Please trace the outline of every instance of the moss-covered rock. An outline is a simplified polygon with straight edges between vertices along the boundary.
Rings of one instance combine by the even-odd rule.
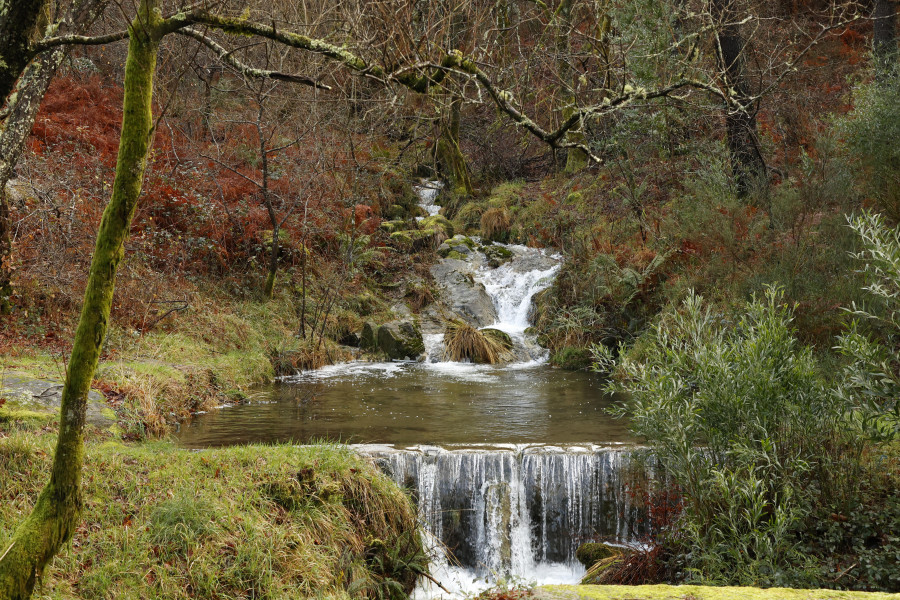
[[[428,229],[443,230],[443,231],[447,238],[453,238],[455,232],[453,224],[445,217],[441,215],[435,215],[424,218],[420,222],[420,226],[424,229]]]
[[[434,248],[447,238],[442,229],[428,228],[424,229],[397,231],[390,235],[390,239],[398,246],[406,250],[414,251],[419,251],[430,247]]]
[[[591,367],[593,358],[590,350],[586,348],[567,346],[552,355],[550,363],[563,369],[574,371],[581,370],[585,370]]]
[[[409,216],[409,210],[405,207],[401,205],[397,204],[393,204],[387,208],[384,212],[383,216],[390,220],[396,220],[403,219]]]
[[[422,335],[418,327],[412,321],[394,321],[385,324],[378,328],[376,341],[378,349],[385,353],[389,358],[399,360],[407,359],[415,360],[425,351]]]
[[[485,328],[481,330],[482,334],[496,341],[507,351],[511,350],[513,347],[513,343],[509,334],[498,329],[490,328]]]
[[[379,225],[380,229],[390,234],[401,230],[406,227],[406,221],[399,219],[394,220],[384,221]]]
[[[481,250],[487,259],[490,267],[495,268],[513,257],[512,251],[505,247],[491,244],[481,248]]]
[[[576,551],[576,558],[587,570],[600,561],[607,558],[620,554],[619,550],[603,543],[593,542],[587,542],[578,547]]]

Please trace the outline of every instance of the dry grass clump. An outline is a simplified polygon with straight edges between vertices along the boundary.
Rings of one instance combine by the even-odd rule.
[[[483,237],[490,240],[503,242],[508,238],[511,225],[511,218],[507,208],[491,208],[484,212],[481,217],[481,231]]]
[[[471,360],[472,362],[486,364],[498,364],[508,357],[511,346],[508,339],[504,338],[502,332],[494,330],[481,331],[464,322],[455,320],[448,323],[445,332],[445,354],[450,360],[457,361]]]

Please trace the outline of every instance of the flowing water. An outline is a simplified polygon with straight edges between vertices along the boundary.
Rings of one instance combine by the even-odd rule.
[[[509,333],[520,361],[497,367],[444,361],[442,333],[425,334],[426,357],[418,363],[348,363],[301,374],[260,391],[254,402],[199,416],[179,433],[182,446],[193,448],[256,442],[289,441],[301,444],[324,439],[348,443],[375,460],[387,474],[416,497],[421,518],[432,540],[432,572],[454,595],[473,593],[502,577],[549,583],[576,583],[585,570],[574,558],[578,544],[590,539],[632,544],[640,532],[638,511],[631,505],[624,481],[632,439],[624,423],[611,419],[604,410],[613,400],[602,392],[603,381],[596,374],[555,370],[547,364],[547,354],[526,332],[532,296],[552,283],[563,259],[547,251],[519,246],[503,246],[513,254],[502,266],[493,266],[477,251],[460,268],[471,269],[462,275],[488,294],[496,319],[490,326]],[[425,210],[436,215],[439,186],[426,181],[418,190]],[[445,594],[430,583],[417,590],[417,596],[429,599]]]

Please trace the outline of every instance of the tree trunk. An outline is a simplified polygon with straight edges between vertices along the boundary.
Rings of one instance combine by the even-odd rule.
[[[898,49],[897,44],[897,4],[896,0],[876,0],[873,15],[873,49],[876,66],[876,73],[879,79],[883,79],[894,72],[897,68]]]
[[[454,190],[460,193],[471,195],[473,191],[467,163],[460,146],[460,134],[462,98],[458,94],[453,93],[449,109],[448,121],[442,119],[439,139],[435,147],[435,161],[437,171],[450,182]]]
[[[454,91],[450,91],[450,102],[446,118],[441,118],[439,138],[435,146],[434,160],[436,169],[451,185],[454,190],[471,196],[473,189],[466,160],[461,150],[460,143],[461,110],[463,101],[462,96]],[[454,8],[455,12],[451,16],[449,43],[455,49],[462,45],[462,41],[465,28],[465,16],[462,12],[463,8]]]
[[[269,268],[264,290],[264,296],[267,300],[273,298],[277,274],[279,253],[280,249],[279,239],[279,228],[276,226],[273,232]]]
[[[43,0],[9,0],[0,4],[0,104],[9,95],[32,56],[29,48],[31,39],[42,12],[48,3]]]
[[[10,216],[6,185],[6,181],[0,178],[0,315],[9,314],[12,309],[12,276],[11,251],[12,245],[10,228]]]
[[[573,0],[562,0],[554,16],[552,23],[555,28],[557,63],[558,74],[562,88],[562,120],[567,120],[577,110],[577,102],[575,92],[576,83],[570,63],[571,57],[571,37]],[[583,150],[571,148],[567,150],[565,172],[569,174],[575,173],[585,167],[589,160]],[[567,135],[569,141],[577,143],[585,143],[585,138],[581,123],[571,129]]]
[[[749,87],[744,70],[744,57],[745,43],[738,25],[734,24],[736,17],[733,8],[734,0],[712,0],[712,14],[718,25],[716,37],[717,57],[724,90],[733,100],[725,104],[726,135],[734,181],[739,196],[746,197],[765,192],[768,182],[766,166],[757,142],[755,109],[751,104]]]
[[[130,40],[125,79],[124,112],[114,185],[110,201],[101,221],[80,319],[76,332],[61,401],[60,427],[50,480],[41,493],[32,512],[16,530],[10,543],[0,546],[0,597],[12,600],[29,599],[36,582],[47,564],[75,530],[82,509],[81,480],[83,457],[83,436],[87,398],[108,326],[117,267],[124,253],[124,246],[140,193],[153,130],[152,109],[153,79],[162,29],[157,0],[143,0],[135,20],[130,27]]]
[[[5,110],[6,116],[0,125],[0,314],[10,313],[12,306],[12,245],[9,207],[6,192],[6,185],[13,176],[14,169],[32,127],[42,99],[58,68],[67,54],[67,48],[60,47],[43,53],[25,67],[12,89]],[[104,0],[81,0],[70,12],[67,19],[76,31],[82,30],[96,19],[105,4]]]

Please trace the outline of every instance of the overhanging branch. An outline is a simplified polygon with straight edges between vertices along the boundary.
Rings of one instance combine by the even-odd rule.
[[[245,76],[257,78],[265,78],[301,84],[324,90],[331,90],[331,87],[306,76],[292,74],[271,70],[259,69],[245,64],[234,57],[233,52],[228,50],[198,30],[191,28],[184,28],[176,31],[176,33],[195,39],[213,52],[219,59],[228,64]]]

